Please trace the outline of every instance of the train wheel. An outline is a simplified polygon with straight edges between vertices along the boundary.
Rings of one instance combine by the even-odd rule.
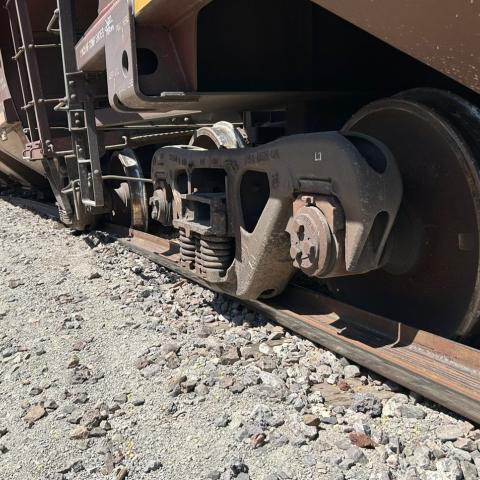
[[[245,141],[240,131],[235,126],[228,122],[223,121],[217,123],[210,127],[203,127],[197,130],[191,139],[190,146],[201,148],[208,150],[245,148]]]
[[[446,336],[468,337],[478,332],[478,321],[480,310],[480,277],[479,248],[480,226],[480,181],[479,166],[476,160],[480,159],[480,110],[454,94],[437,90],[419,89],[402,93],[393,98],[377,101],[360,110],[345,126],[344,133],[359,132],[375,137],[388,146],[396,158],[404,183],[404,196],[402,206],[391,235],[383,269],[363,276],[332,279],[328,284],[333,293],[343,300],[399,321]]]
[[[109,220],[116,224],[143,230],[148,230],[148,203],[146,185],[142,182],[133,181],[111,180],[108,184],[111,195],[111,206],[112,212]],[[112,155],[109,166],[109,175],[129,177],[143,178],[143,172],[135,153],[129,149],[125,149]]]

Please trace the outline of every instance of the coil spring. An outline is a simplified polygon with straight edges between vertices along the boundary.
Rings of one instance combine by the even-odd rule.
[[[179,238],[180,246],[180,259],[182,266],[183,266],[192,270],[195,268],[196,255],[197,247],[197,239],[193,237],[188,237],[185,232],[181,229]]]
[[[200,248],[197,249],[196,260],[199,269],[201,273],[213,272],[217,272],[221,274],[225,273],[233,261],[233,242],[231,238],[225,237],[202,237],[199,244]]]

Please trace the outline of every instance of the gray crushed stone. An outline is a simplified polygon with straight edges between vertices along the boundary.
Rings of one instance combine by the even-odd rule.
[[[198,286],[130,252],[99,231],[76,236],[49,220],[0,199],[0,478],[7,480],[69,480],[73,479],[182,480],[206,479],[225,480],[351,479],[360,480],[472,480],[480,477],[480,430],[468,422],[314,344],[287,331],[237,303]]]

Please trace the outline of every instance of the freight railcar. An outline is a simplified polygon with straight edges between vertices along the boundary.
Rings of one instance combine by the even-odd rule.
[[[105,221],[167,238],[169,247],[159,253],[191,277],[198,278],[215,290],[246,299],[275,297],[292,281],[306,282],[356,306],[447,336],[471,337],[479,331],[480,119],[480,3],[457,0],[312,0],[3,0],[0,21],[0,184],[3,189],[23,188],[56,202],[62,221],[73,230],[85,230]]]

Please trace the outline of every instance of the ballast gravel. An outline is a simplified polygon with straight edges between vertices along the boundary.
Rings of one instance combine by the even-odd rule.
[[[236,302],[198,286],[130,252],[101,231],[76,236],[55,222],[13,205],[0,197],[0,480],[92,480],[96,479],[159,480],[287,480],[291,479],[364,480],[472,480],[480,477],[480,431],[476,426],[423,399],[274,324]]]

